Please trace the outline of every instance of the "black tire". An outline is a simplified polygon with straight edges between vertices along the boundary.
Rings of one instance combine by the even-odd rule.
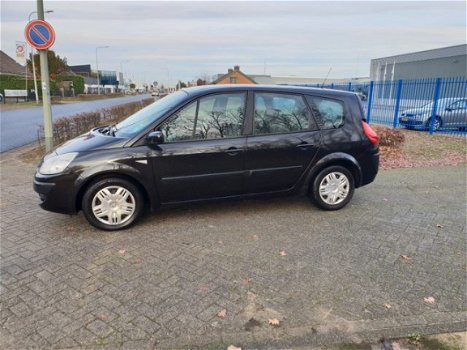
[[[342,208],[348,204],[352,197],[354,192],[355,186],[355,182],[354,177],[350,171],[345,167],[336,165],[328,167],[319,172],[317,176],[314,179],[312,185],[312,189],[310,194],[313,201],[316,205],[323,209],[328,210],[337,210]],[[330,204],[325,201],[320,194],[320,186],[324,179],[331,173],[336,173],[341,174],[337,179],[341,179],[341,176],[345,176],[348,180],[347,191],[346,197],[342,200],[337,201],[336,204]]]
[[[435,122],[433,127],[433,131],[437,131],[440,130],[443,124],[442,123],[442,119],[440,117],[436,116],[435,118]],[[430,128],[430,126],[432,118],[431,116],[427,121],[425,126],[428,131]]]
[[[104,178],[93,183],[87,188],[82,200],[82,209],[85,217],[90,224],[99,229],[110,231],[114,231],[128,228],[136,221],[143,211],[144,203],[144,198],[139,188],[132,183],[126,180],[118,178]],[[122,188],[130,193],[132,195],[123,203],[134,205],[134,209],[131,214],[124,217],[121,223],[110,224],[103,222],[98,218],[95,215],[93,211],[93,201],[99,202],[101,200],[95,195],[105,188],[109,190],[112,195],[117,195],[117,188]],[[102,220],[109,221],[111,217],[104,216]],[[116,206],[119,204],[113,203],[111,204]],[[113,209],[118,210],[118,207]],[[115,189],[114,193],[111,192]],[[107,217],[107,220],[103,219]]]

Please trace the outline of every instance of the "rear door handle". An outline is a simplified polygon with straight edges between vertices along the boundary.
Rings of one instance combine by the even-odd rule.
[[[227,154],[231,156],[233,156],[238,155],[241,151],[242,153],[242,150],[235,147],[229,147],[226,151]]]

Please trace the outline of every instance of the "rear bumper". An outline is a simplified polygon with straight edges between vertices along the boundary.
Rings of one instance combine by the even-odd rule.
[[[67,175],[49,177],[36,173],[33,183],[33,188],[36,193],[38,193],[40,201],[38,205],[45,210],[65,214],[76,214],[75,196],[73,194],[72,186],[70,186],[70,180]]]
[[[360,159],[359,162],[361,166],[362,174],[360,181],[359,187],[366,185],[374,181],[379,170],[379,162],[380,156],[379,151],[379,147],[375,146],[372,150]]]

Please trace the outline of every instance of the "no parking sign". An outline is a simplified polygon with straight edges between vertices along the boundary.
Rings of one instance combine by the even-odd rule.
[[[29,22],[25,29],[25,37],[29,44],[38,50],[45,50],[51,47],[55,40],[55,32],[52,26],[47,22],[43,20],[34,20]]]

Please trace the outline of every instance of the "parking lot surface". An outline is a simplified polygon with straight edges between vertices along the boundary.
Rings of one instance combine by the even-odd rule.
[[[429,333],[466,330],[467,326],[466,277],[466,175],[465,166],[382,171],[374,184],[357,190],[351,204],[338,212],[326,212],[313,207],[306,198],[265,199],[207,204],[168,210],[148,215],[137,225],[128,230],[114,233],[99,231],[88,225],[81,214],[73,217],[42,211],[32,187],[33,166],[19,161],[14,151],[1,155],[1,243],[0,349],[49,348],[107,348],[111,349],[224,348],[231,344],[248,348],[263,348],[326,344]],[[268,320],[279,320],[279,326],[271,326]]]

